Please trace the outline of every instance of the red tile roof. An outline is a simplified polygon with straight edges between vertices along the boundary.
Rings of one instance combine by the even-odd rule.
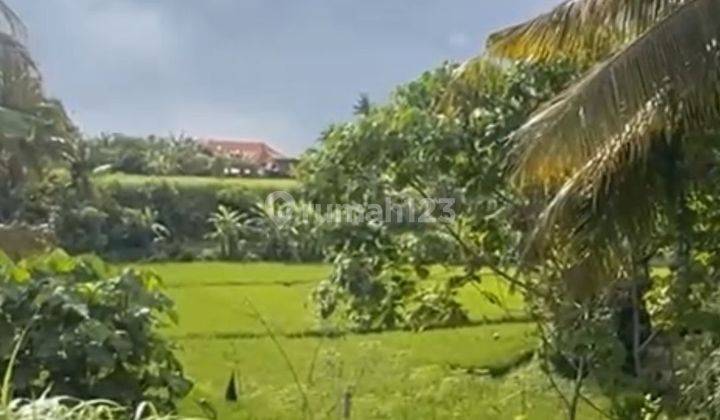
[[[283,154],[272,147],[261,141],[231,140],[204,139],[200,141],[211,153],[222,153],[234,156],[240,156],[256,164],[265,164],[272,163],[277,159],[286,158]]]

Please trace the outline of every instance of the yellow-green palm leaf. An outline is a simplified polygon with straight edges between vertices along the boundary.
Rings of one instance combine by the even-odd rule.
[[[720,0],[694,0],[687,2],[608,60],[602,63],[553,102],[539,112],[514,134],[516,165],[516,179],[520,185],[534,185],[557,186],[582,171],[588,172],[586,166],[622,143],[622,154],[618,148],[612,159],[602,160],[602,167],[609,171],[643,157],[650,139],[660,133],[691,133],[718,127],[720,120]]]
[[[564,58],[576,61],[594,61],[608,54],[621,45],[639,36],[688,0],[566,0],[551,11],[521,24],[505,29],[490,36],[487,47],[491,54],[506,58],[539,61],[550,59]]]

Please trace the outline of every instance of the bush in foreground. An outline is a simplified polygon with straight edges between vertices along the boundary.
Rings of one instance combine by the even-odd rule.
[[[115,276],[99,259],[91,257],[72,258],[60,250],[49,254],[15,263],[0,253],[0,374],[5,374],[10,366],[12,395],[19,398],[30,398],[40,395],[66,395],[82,399],[108,399],[127,407],[134,407],[146,400],[163,411],[173,411],[175,402],[189,393],[191,386],[173,352],[173,346],[157,332],[160,326],[175,318],[172,301],[160,291],[160,278],[151,273],[128,269]]]

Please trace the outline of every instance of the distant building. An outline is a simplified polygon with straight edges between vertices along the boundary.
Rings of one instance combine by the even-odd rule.
[[[287,157],[276,149],[261,141],[204,139],[199,142],[211,153],[215,155],[223,155],[242,160],[246,165],[242,168],[231,168],[230,173],[234,175],[251,175],[264,176],[268,175],[289,176],[297,159]]]

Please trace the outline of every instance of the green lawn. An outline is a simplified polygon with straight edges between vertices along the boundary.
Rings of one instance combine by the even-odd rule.
[[[337,419],[343,395],[352,395],[352,419],[438,418],[515,419],[524,412],[528,419],[555,419],[560,408],[559,401],[534,363],[520,365],[504,377],[492,377],[486,370],[514,366],[535,344],[532,325],[515,322],[414,333],[402,331],[326,338],[297,335],[318,329],[308,298],[314,284],[327,276],[330,267],[322,265],[200,263],[174,264],[143,264],[163,276],[180,313],[180,326],[171,330],[181,347],[179,355],[188,373],[197,382],[194,391],[181,405],[182,414],[196,416],[204,414],[199,405],[209,402],[223,419],[302,419],[303,394],[307,399],[313,418]],[[522,305],[519,297],[510,294],[495,278],[489,277],[478,287],[467,286],[461,293],[461,298],[475,320],[505,318],[508,312],[487,302],[481,291],[490,291],[504,297],[511,314],[517,315]],[[233,370],[240,381],[240,400],[236,404],[224,401],[226,385]],[[437,267],[428,282],[450,275],[451,271]],[[257,311],[270,326],[269,331],[253,311]],[[583,418],[597,418],[585,412]],[[298,388],[295,377],[301,384],[302,393]]]
[[[209,186],[213,189],[220,189],[230,187],[244,187],[248,189],[273,190],[292,190],[296,188],[298,184],[296,180],[292,179],[268,178],[226,178],[183,176],[151,176],[120,174],[108,174],[96,177],[95,180],[100,186],[117,182],[126,186],[137,187],[151,183],[158,183],[165,182],[188,187]]]

